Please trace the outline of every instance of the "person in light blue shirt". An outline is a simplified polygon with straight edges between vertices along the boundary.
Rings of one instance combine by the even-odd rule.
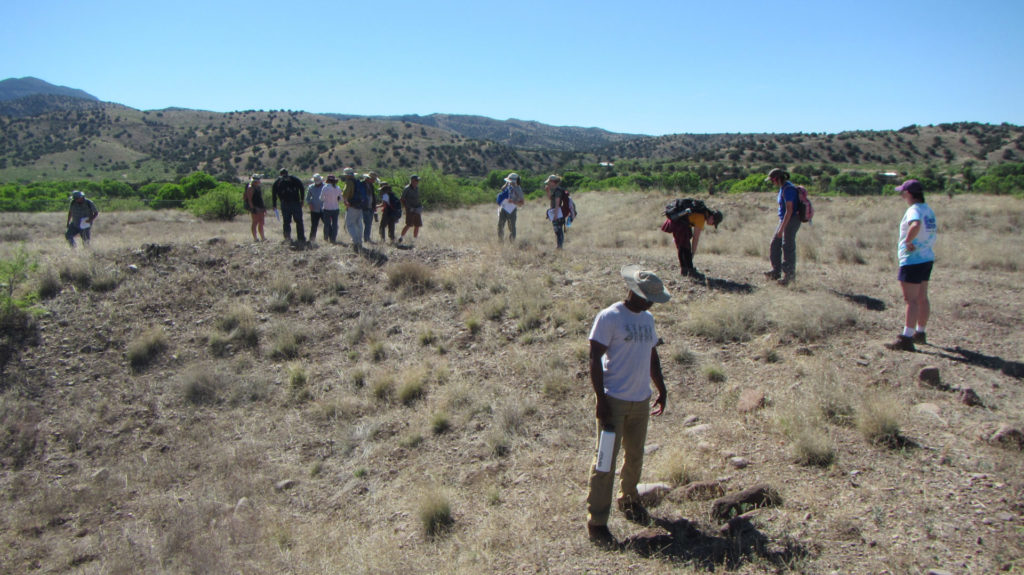
[[[899,262],[898,276],[905,303],[905,326],[894,342],[885,345],[891,350],[915,351],[915,343],[927,344],[925,332],[930,313],[930,304],[928,296],[928,285],[935,258],[933,249],[937,233],[936,213],[925,203],[923,185],[917,180],[910,179],[895,189],[909,206],[900,222],[897,255]]]

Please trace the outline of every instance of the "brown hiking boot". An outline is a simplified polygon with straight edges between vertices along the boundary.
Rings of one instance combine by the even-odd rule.
[[[916,351],[912,337],[898,335],[895,341],[884,344],[887,349],[898,351],[908,351],[912,352]]]
[[[913,343],[918,344],[927,345],[926,333],[923,331],[916,331],[912,338]]]
[[[606,525],[587,525],[588,535],[590,541],[599,547],[609,549],[616,547],[618,544],[614,537]]]

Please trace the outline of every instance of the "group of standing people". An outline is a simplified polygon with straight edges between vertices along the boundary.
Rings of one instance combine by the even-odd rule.
[[[543,188],[550,207],[546,212],[546,217],[552,224],[556,238],[556,243],[558,250],[563,248],[566,227],[570,226],[572,221],[576,214],[574,204],[567,189],[562,186],[562,177],[552,174],[543,182]],[[525,205],[525,194],[522,188],[519,175],[513,172],[504,179],[504,183],[497,197],[497,202],[499,206],[498,231],[499,241],[504,241],[505,229],[508,229],[510,241],[515,241],[517,234],[517,217],[519,208]]]
[[[400,220],[404,209],[406,221],[398,240],[399,245],[406,245],[405,236],[410,228],[417,239],[422,222],[423,205],[419,191],[419,176],[414,174],[400,196],[395,193],[389,183],[381,181],[374,171],[358,176],[352,167],[343,169],[341,182],[333,173],[324,178],[318,173],[313,175],[309,186],[304,186],[301,180],[282,169],[272,188],[272,208],[278,217],[277,203],[280,199],[284,242],[292,243],[292,222],[295,224],[298,246],[310,246],[316,237],[319,226],[323,223],[323,240],[334,244],[338,243],[339,221],[342,205],[345,209],[344,224],[356,253],[362,250],[364,244],[373,243],[372,232],[374,221],[380,221],[379,234],[382,243],[388,235],[391,241],[395,241],[395,226]],[[251,214],[251,231],[254,241],[265,241],[264,225],[267,209],[262,194],[260,174],[253,174],[242,196],[246,209]],[[307,205],[310,213],[310,234],[307,242],[302,218],[303,202]]]
[[[600,547],[613,548],[619,544],[607,527],[612,505],[616,461],[620,448],[624,453],[616,504],[627,520],[647,526],[653,521],[641,502],[637,487],[641,473],[649,417],[664,413],[667,394],[657,348],[659,339],[649,310],[653,304],[667,302],[671,297],[656,274],[636,266],[624,266],[620,272],[628,287],[625,298],[598,313],[590,332],[590,380],[596,397],[597,449],[590,471],[589,492],[587,499],[587,528],[589,539]],[[926,327],[930,313],[928,286],[935,258],[933,249],[938,227],[935,214],[925,201],[923,184],[910,178],[894,189],[908,206],[900,223],[897,250],[899,269],[897,276],[905,303],[904,328],[893,342],[885,344],[890,350],[915,351],[915,344],[927,344]],[[778,186],[779,221],[770,244],[771,269],[764,275],[785,285],[795,278],[796,259],[795,238],[803,219],[795,187],[784,170],[773,169],[767,179]],[[675,235],[683,276],[695,274],[692,261],[703,224],[717,225],[722,219],[721,211],[709,210],[699,219],[687,210],[682,217],[668,220],[662,229]],[[658,393],[651,404],[651,382]]]

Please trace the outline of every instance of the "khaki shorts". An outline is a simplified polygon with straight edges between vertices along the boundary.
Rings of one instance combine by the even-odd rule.
[[[422,227],[422,218],[420,213],[414,213],[410,211],[407,211],[405,221],[406,226],[418,227]]]

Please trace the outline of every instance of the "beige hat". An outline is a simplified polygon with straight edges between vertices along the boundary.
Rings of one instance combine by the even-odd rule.
[[[655,303],[664,303],[670,300],[670,295],[665,288],[662,281],[657,275],[650,271],[643,270],[640,265],[626,265],[621,268],[620,272],[627,285],[632,292],[648,301]]]

